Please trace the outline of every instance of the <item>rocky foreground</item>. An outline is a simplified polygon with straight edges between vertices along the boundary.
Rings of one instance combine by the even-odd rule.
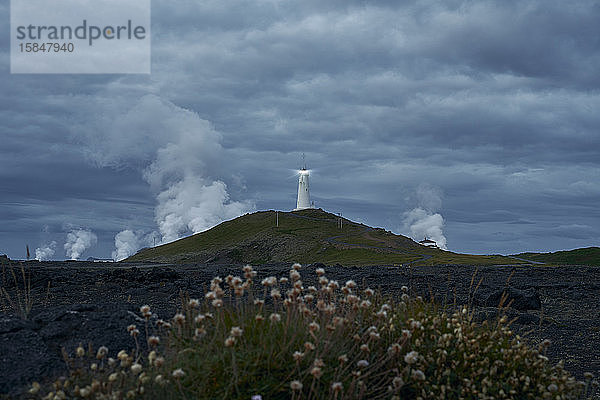
[[[24,262],[26,275],[30,277],[33,308],[25,320],[17,314],[4,296],[0,306],[0,397],[18,397],[34,379],[41,382],[68,373],[61,354],[61,347],[72,353],[78,344],[107,345],[113,358],[120,349],[131,349],[135,345],[125,329],[129,324],[138,322],[138,310],[141,305],[148,303],[161,318],[170,318],[180,305],[180,292],[187,292],[192,297],[201,297],[213,276],[241,275],[241,267],[209,264],[195,265],[149,265],[145,264],[70,262]],[[362,287],[380,288],[384,293],[396,294],[402,285],[408,286],[413,293],[449,306],[469,304],[475,309],[475,319],[494,318],[497,314],[497,306],[503,292],[509,293],[511,306],[506,312],[514,321],[513,328],[534,345],[547,338],[553,342],[546,354],[552,362],[565,361],[565,368],[581,380],[585,371],[600,376],[600,268],[579,266],[557,267],[534,266],[512,267],[437,266],[433,267],[358,267],[326,266],[314,264],[301,269],[305,285],[315,284],[315,267],[324,267],[329,278],[344,282],[352,278]],[[2,285],[15,301],[17,287],[23,295],[20,265],[14,265],[15,278],[7,268],[2,273]],[[270,264],[257,267],[258,279],[271,275],[287,276],[290,264]]]

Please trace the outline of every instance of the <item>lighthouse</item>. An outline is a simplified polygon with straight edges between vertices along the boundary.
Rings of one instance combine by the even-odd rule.
[[[306,209],[313,208],[310,201],[309,176],[309,170],[306,169],[306,163],[303,167],[299,172],[298,190],[297,201],[297,205],[294,211]]]

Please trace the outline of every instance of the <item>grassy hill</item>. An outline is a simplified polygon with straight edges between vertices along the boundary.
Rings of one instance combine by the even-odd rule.
[[[562,265],[577,265],[600,266],[600,247],[587,247],[589,248],[584,248],[567,251],[562,251],[547,253],[523,253],[516,255],[517,257],[533,261]]]
[[[430,264],[471,264],[478,265],[501,264],[518,264],[522,262],[509,257],[464,255],[425,247],[404,236],[394,234],[379,228],[372,228],[343,218],[340,229],[339,222],[340,217],[322,210],[312,209],[292,212],[279,212],[279,226],[276,226],[276,211],[263,211],[245,215],[222,223],[212,229],[164,245],[142,250],[125,261],[135,261],[185,263],[192,262],[213,262],[217,261],[259,264],[269,262],[297,262],[304,263],[321,262],[327,264],[358,265],[397,265],[409,263]]]

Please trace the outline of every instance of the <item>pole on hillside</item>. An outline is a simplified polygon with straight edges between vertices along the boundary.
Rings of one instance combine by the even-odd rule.
[[[279,224],[278,211],[276,211],[276,227],[279,227]]]

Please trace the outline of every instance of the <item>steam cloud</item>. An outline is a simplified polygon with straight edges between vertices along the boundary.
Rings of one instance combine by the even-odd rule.
[[[417,189],[417,193],[418,206],[410,211],[404,213],[404,231],[415,240],[420,240],[425,237],[435,241],[438,247],[445,250],[447,249],[447,240],[443,233],[444,219],[438,211],[441,209],[442,201],[440,190],[432,186],[425,184],[421,184]]]
[[[48,244],[43,245],[40,247],[36,248],[35,253],[35,259],[39,261],[47,261],[51,259],[51,258],[55,253],[57,245],[57,241],[53,241]]]
[[[76,260],[88,249],[96,245],[98,240],[96,235],[91,230],[83,229],[76,229],[78,230],[73,230],[68,233],[66,243],[64,244],[64,248],[66,252],[67,257],[72,260]]]
[[[227,167],[225,151],[220,144],[221,135],[195,113],[177,106],[170,102],[153,95],[146,95],[127,107],[100,100],[96,106],[102,108],[105,112],[95,114],[100,116],[93,128],[81,126],[81,132],[88,142],[90,158],[99,166],[137,167],[156,195],[155,219],[160,235],[160,243],[166,243],[177,239],[187,234],[201,232],[225,220],[237,217],[254,209],[254,204],[249,201],[232,201],[222,177],[233,175],[222,169]],[[141,234],[130,230],[124,230],[116,235],[113,257],[117,260],[125,258],[148,243]]]
[[[146,235],[142,232],[137,232],[127,229],[118,233],[115,237],[115,251],[112,252],[112,258],[116,261],[121,261],[136,253],[140,248],[152,246],[155,242],[155,238],[160,241],[160,236],[156,231]]]

